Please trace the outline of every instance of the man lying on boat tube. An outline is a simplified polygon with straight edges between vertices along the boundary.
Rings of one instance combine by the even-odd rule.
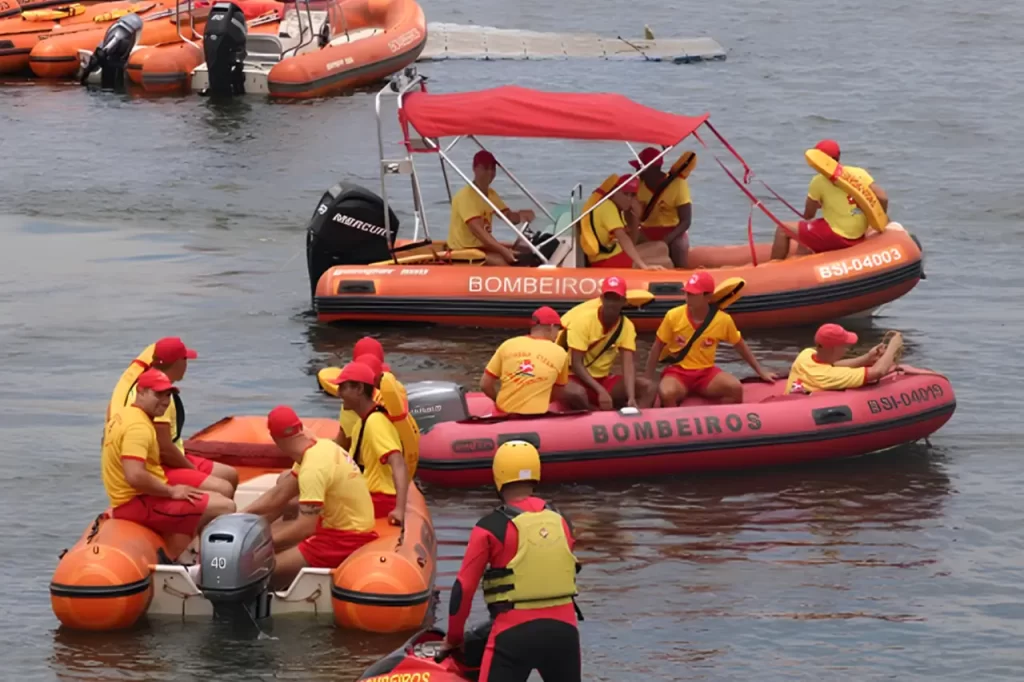
[[[493,208],[468,184],[452,196],[450,226],[446,244],[450,250],[474,248],[484,251],[487,265],[514,265],[518,259],[516,252],[508,246],[497,241],[492,234]],[[536,214],[530,209],[511,211],[491,185],[496,175],[496,158],[489,152],[481,149],[473,158],[474,185],[513,223],[532,222]]]
[[[868,226],[867,218],[851,197],[821,174],[817,172],[810,182],[805,203],[804,220],[797,223],[787,223],[787,227],[798,234],[801,244],[797,253],[809,253],[808,247],[815,252],[835,251],[863,242]],[[884,210],[888,210],[888,196],[865,169],[844,164],[843,169],[859,178],[862,184],[873,192]],[[784,229],[777,228],[771,254],[771,260],[785,259],[789,252],[791,237]],[[838,162],[840,158],[840,147],[835,140],[822,140],[814,147]],[[819,207],[822,211],[822,218],[814,219]]]
[[[665,270],[670,263],[668,248],[664,242],[654,241],[637,244],[640,234],[639,221],[642,211],[637,200],[639,180],[623,174],[619,179],[609,198],[601,203],[581,221],[580,230],[592,230],[597,246],[597,253],[586,253],[590,267],[611,268],[636,268],[648,270]],[[602,192],[600,187],[595,193]]]
[[[244,512],[263,516],[269,522],[276,556],[272,584],[274,589],[285,589],[303,567],[335,568],[359,548],[378,537],[374,529],[373,503],[365,480],[352,458],[330,439],[319,439],[305,428],[296,413],[289,406],[277,406],[268,415],[267,428],[277,447],[295,461],[289,476],[278,478],[277,485],[254,501]],[[299,515],[294,521],[278,520],[290,500],[297,495],[299,499]]]
[[[902,335],[897,333],[885,344],[878,344],[865,354],[847,359],[842,358],[858,340],[857,335],[836,324],[824,324],[815,333],[815,347],[803,349],[794,362],[788,378],[785,393],[812,393],[818,391],[851,389],[875,382],[893,370],[896,364],[896,358],[903,347]]]
[[[545,305],[533,312],[530,334],[508,339],[501,344],[490,359],[480,381],[481,391],[495,401],[497,409],[506,414],[518,414],[533,415],[547,413],[551,400],[562,400],[568,380],[568,353],[554,341],[562,329],[561,318],[555,310]]]
[[[662,171],[661,151],[653,147],[647,147],[638,153],[639,161],[633,159],[628,163],[635,169],[651,164],[638,175],[640,181],[637,197],[641,210],[640,217],[642,237],[651,242],[661,242],[667,245],[673,265],[677,268],[686,268],[687,257],[689,246],[688,231],[691,225],[692,207],[690,192],[686,178],[678,176],[667,182],[669,175]]]
[[[659,326],[646,366],[646,377],[653,381],[657,365],[665,348],[679,349],[671,358],[672,364],[663,371],[659,386],[662,407],[677,407],[689,393],[724,403],[740,403],[743,399],[743,386],[736,377],[715,365],[718,344],[723,341],[732,345],[763,381],[771,382],[777,379],[776,375],[762,368],[744,341],[731,316],[723,311],[711,307],[710,300],[715,290],[714,276],[704,270],[697,270],[684,285],[687,303],[669,311]]]

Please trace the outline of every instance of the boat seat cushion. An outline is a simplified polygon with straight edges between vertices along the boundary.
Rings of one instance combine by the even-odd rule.
[[[398,258],[394,261],[390,260],[381,261],[369,264],[375,266],[382,266],[396,264],[402,265],[436,263],[477,264],[483,264],[486,259],[485,253],[478,249],[469,248],[450,251],[446,250],[415,254]]]

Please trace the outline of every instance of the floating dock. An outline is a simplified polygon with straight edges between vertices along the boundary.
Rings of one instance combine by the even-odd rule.
[[[648,39],[619,36],[605,36],[589,33],[552,33],[469,25],[442,23],[430,23],[428,27],[427,43],[417,61],[440,61],[452,59],[487,60],[539,60],[583,58],[611,60],[632,60],[683,63],[726,60],[726,50],[716,41],[709,37]]]

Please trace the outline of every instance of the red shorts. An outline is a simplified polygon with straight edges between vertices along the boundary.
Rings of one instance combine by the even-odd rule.
[[[623,377],[620,375],[610,375],[600,378],[593,378],[599,384],[611,395],[614,388]],[[598,406],[598,397],[596,392],[589,386],[574,375],[570,375],[570,380],[584,388],[586,392],[589,402],[594,406]]]
[[[372,492],[371,497],[374,508],[374,518],[386,518],[390,512],[396,508],[397,496],[378,492]]]
[[[675,226],[670,226],[668,227],[643,227],[641,231],[644,236],[650,241],[664,241],[667,236],[675,229]]]
[[[318,518],[316,531],[313,535],[300,542],[297,548],[309,567],[333,569],[337,567],[354,552],[366,544],[379,537],[376,532],[362,532],[338,530],[323,528]]]
[[[664,370],[662,374],[662,378],[670,377],[680,382],[686,389],[688,393],[702,394],[710,383],[722,371],[718,366],[713,366],[709,368],[694,370],[690,370],[681,368],[677,365],[672,365]]]
[[[128,502],[113,509],[112,516],[116,519],[132,521],[149,528],[162,535],[181,534],[191,536],[195,535],[202,515],[206,510],[209,500],[209,494],[203,494],[198,501],[178,500],[148,495],[137,496]]]
[[[833,231],[824,218],[819,218],[812,221],[799,221],[798,226],[799,241],[805,246],[816,252],[823,252],[843,249],[863,241],[865,237],[855,240],[845,238]]]
[[[185,485],[199,488],[206,480],[208,475],[196,469],[178,468],[164,469],[168,485]]]
[[[624,268],[628,269],[633,267],[633,261],[629,255],[623,251],[609,258],[595,262],[590,262],[590,267],[599,268]]]
[[[207,475],[211,475],[215,464],[210,460],[193,455],[186,454],[185,457],[199,471]]]

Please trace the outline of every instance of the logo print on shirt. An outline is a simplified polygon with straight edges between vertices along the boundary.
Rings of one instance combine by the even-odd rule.
[[[531,360],[524,360],[521,361],[517,370],[513,376],[530,377],[534,377],[534,367]]]
[[[706,348],[709,348],[713,346],[715,342],[713,338],[705,338],[702,342],[702,346]]]

